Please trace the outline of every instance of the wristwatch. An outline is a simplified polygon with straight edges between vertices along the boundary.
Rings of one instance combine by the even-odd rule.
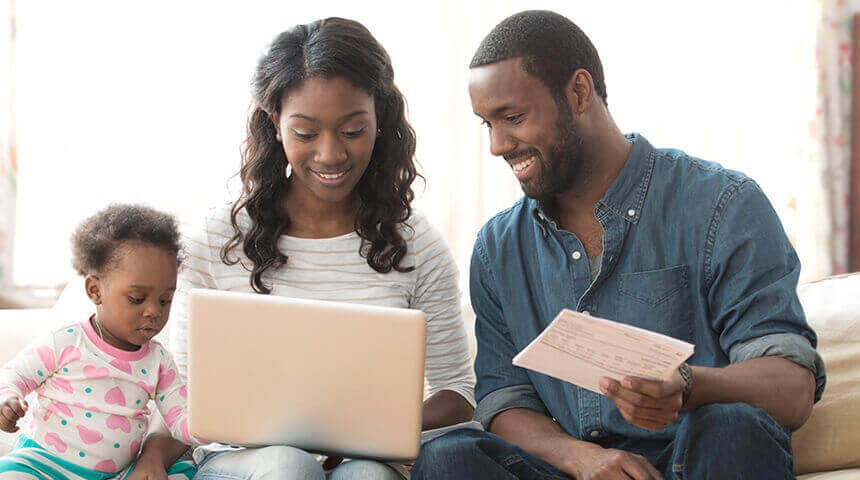
[[[686,405],[689,398],[692,392],[693,384],[693,376],[691,367],[687,363],[683,363],[677,368],[680,374],[685,383],[685,385],[682,396],[682,407]]]

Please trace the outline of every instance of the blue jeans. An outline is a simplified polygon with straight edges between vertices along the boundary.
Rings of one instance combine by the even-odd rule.
[[[789,432],[762,410],[742,403],[729,404],[715,404],[704,406],[683,416],[675,439],[669,443],[652,441],[645,443],[627,439],[614,439],[601,443],[602,447],[623,450],[643,456],[665,475],[665,479],[690,480],[729,479],[743,480],[794,479]],[[493,434],[472,430],[459,430],[440,437],[424,445],[411,472],[412,480],[460,479],[491,479],[550,480],[571,478],[548,463]]]
[[[326,474],[313,455],[303,450],[287,446],[270,446],[259,448],[250,448],[242,450],[210,453],[200,464],[194,480],[348,480],[363,480],[367,479],[382,480],[402,480],[401,475],[384,463],[368,460],[353,460],[345,462]]]

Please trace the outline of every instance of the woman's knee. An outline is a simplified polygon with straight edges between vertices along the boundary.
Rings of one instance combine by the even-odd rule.
[[[325,476],[322,468],[312,455],[300,449],[287,446],[270,446],[266,447],[219,453],[212,460],[208,459],[202,463],[194,480],[220,480],[232,478],[246,480],[274,480],[299,479],[324,480]]]
[[[271,478],[296,479],[324,479],[325,477],[322,467],[313,455],[303,450],[297,448],[286,446],[272,446],[264,448],[264,450],[272,449],[268,456],[264,461],[272,467],[268,470],[276,475]]]
[[[360,459],[345,462],[333,470],[327,480],[402,480],[403,478],[400,474],[391,467],[381,462]]]

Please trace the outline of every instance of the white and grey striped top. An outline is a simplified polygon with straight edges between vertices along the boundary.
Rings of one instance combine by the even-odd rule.
[[[456,391],[474,406],[474,376],[461,311],[458,271],[449,246],[439,231],[431,225],[422,214],[414,212],[402,229],[407,242],[407,254],[400,265],[416,267],[413,271],[405,273],[394,271],[385,274],[374,271],[359,254],[361,239],[356,233],[325,239],[311,239],[283,236],[279,241],[279,247],[288,257],[286,265],[263,274],[264,283],[272,289],[272,295],[417,309],[425,313],[427,320],[427,331],[425,369],[425,391],[428,396],[442,390]],[[203,225],[184,238],[185,258],[170,315],[170,343],[174,358],[182,376],[186,377],[187,361],[187,293],[193,287],[253,293],[250,283],[250,261],[242,251],[241,245],[231,251],[231,258],[239,257],[240,263],[226,266],[220,259],[220,250],[234,232],[229,220],[229,205],[211,210]],[[240,228],[247,230],[251,220],[243,210],[237,218]]]

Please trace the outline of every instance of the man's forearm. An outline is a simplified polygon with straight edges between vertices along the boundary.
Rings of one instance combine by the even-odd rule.
[[[815,379],[809,370],[787,359],[776,357],[763,357],[744,361],[721,368],[714,368],[693,366],[694,387],[685,408],[692,409],[712,403],[732,403],[741,402],[763,409],[780,424],[793,430],[799,428],[806,420],[811,412],[815,390]]]
[[[577,460],[588,457],[590,449],[603,449],[598,445],[579,440],[569,435],[552,419],[539,413],[526,409],[514,408],[495,415],[489,427],[490,432],[501,437],[509,443],[514,444],[535,455],[571,476],[578,468]]]
[[[422,420],[422,430],[427,430],[455,424],[465,422],[471,419],[473,414],[473,408],[465,398],[456,392],[449,390],[441,390],[424,401]]]

